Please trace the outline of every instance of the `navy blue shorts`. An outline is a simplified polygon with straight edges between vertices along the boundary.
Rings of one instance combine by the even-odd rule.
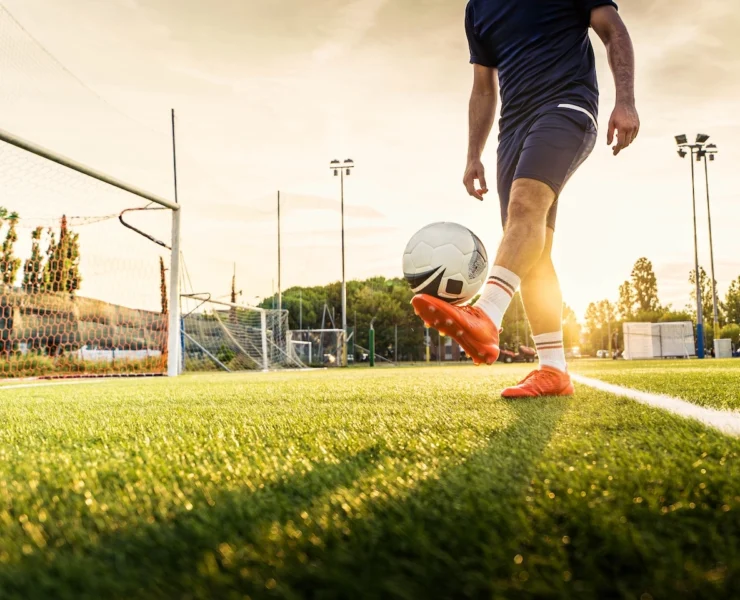
[[[526,178],[540,181],[551,187],[555,193],[556,199],[548,214],[547,226],[554,230],[559,196],[568,180],[593,151],[597,138],[596,119],[587,111],[575,106],[561,104],[537,116],[527,127],[508,135],[499,141],[498,156],[498,190],[501,206],[502,224],[506,226],[511,188],[515,179]]]

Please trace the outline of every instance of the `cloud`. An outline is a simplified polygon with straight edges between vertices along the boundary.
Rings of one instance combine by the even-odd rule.
[[[295,194],[286,194],[284,197],[286,210],[291,211],[309,211],[326,210],[334,212],[340,212],[341,206],[338,200],[324,197]],[[374,208],[369,206],[358,206],[345,203],[345,215],[349,217],[365,219],[385,219],[385,215],[381,212]]]
[[[638,47],[638,62],[645,83],[651,90],[660,90],[661,95],[672,94],[685,101],[687,96],[711,98],[740,89],[740,39],[737,35],[740,25],[740,15],[736,3],[725,0],[706,0],[700,3],[687,0],[654,0],[634,2],[624,9],[624,14],[628,26],[641,36],[650,31],[651,44]]]

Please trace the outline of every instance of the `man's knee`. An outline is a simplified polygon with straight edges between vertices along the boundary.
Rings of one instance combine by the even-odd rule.
[[[522,178],[515,181],[512,186],[508,210],[508,220],[510,224],[529,223],[545,223],[549,211],[555,200],[555,193],[549,186],[542,182],[535,180]]]

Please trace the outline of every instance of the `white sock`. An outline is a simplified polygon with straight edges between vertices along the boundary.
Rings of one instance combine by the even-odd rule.
[[[481,296],[475,306],[483,310],[499,330],[501,327],[503,317],[520,285],[520,278],[514,273],[503,267],[498,266],[494,266],[491,271],[489,279]]]
[[[533,336],[536,345],[539,358],[540,368],[545,367],[553,368],[563,372],[567,372],[567,367],[563,342],[563,332],[561,331]]]

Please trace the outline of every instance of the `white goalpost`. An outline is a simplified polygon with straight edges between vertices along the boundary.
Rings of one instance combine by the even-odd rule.
[[[178,376],[181,364],[180,261],[181,205],[0,129],[0,187],[2,210],[0,225],[6,241],[0,261],[1,288],[0,299],[0,378],[162,374]],[[154,242],[169,252],[169,257],[156,256]],[[170,212],[169,226],[160,216]],[[123,216],[135,210],[139,216]],[[133,226],[128,218],[138,219]],[[141,199],[149,203],[141,208]]]

